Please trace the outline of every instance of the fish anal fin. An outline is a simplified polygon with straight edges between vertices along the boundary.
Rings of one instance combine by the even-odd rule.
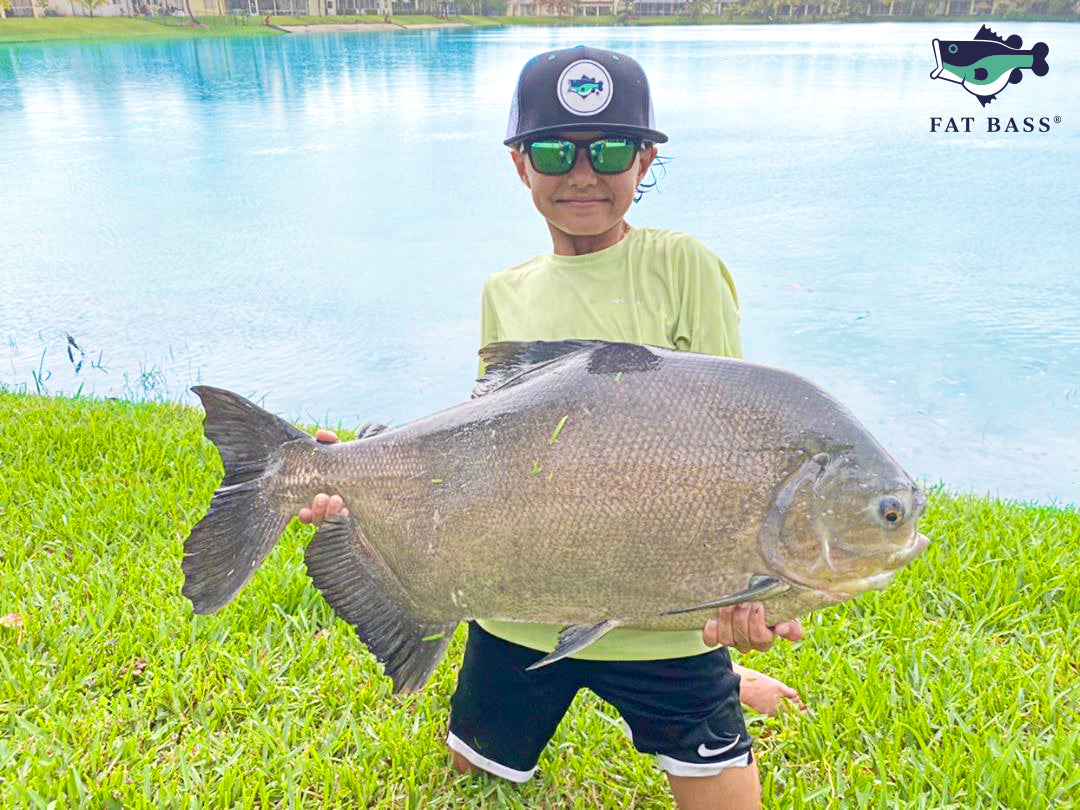
[[[529,672],[555,662],[584,649],[599,639],[612,629],[617,626],[618,622],[613,620],[605,620],[592,625],[573,625],[564,629],[560,634],[556,648],[550,653],[526,668]]]
[[[764,600],[780,594],[790,589],[791,585],[775,577],[758,577],[745,589],[695,606],[665,612],[663,615],[675,615],[728,606],[751,601]]]
[[[424,685],[443,656],[457,622],[430,620],[418,614],[411,600],[393,571],[364,535],[355,517],[338,515],[326,520],[304,553],[310,577],[337,615],[355,628],[357,635],[384,666],[386,674],[393,679],[395,693],[415,691]]]

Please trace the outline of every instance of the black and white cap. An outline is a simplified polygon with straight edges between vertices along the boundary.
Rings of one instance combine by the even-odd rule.
[[[656,129],[647,78],[641,66],[631,57],[611,51],[584,46],[543,53],[531,59],[522,69],[511,105],[505,144],[509,145],[524,139],[561,131],[600,131],[630,135],[656,143],[666,142],[669,137]]]

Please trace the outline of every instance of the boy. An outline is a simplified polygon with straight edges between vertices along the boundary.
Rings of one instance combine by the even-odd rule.
[[[642,67],[626,55],[582,46],[534,56],[523,68],[512,104],[506,140],[519,177],[548,226],[554,251],[488,277],[482,294],[481,345],[506,340],[606,339],[741,357],[737,302],[732,281],[720,259],[691,237],[674,232],[630,227],[623,218],[666,135],[655,129],[648,86]],[[554,647],[560,627],[480,619],[470,624],[467,647],[452,704],[448,742],[457,771],[483,770],[519,783],[531,777],[539,755],[580,687],[588,687],[619,709],[639,751],[656,754],[680,807],[758,807],[759,782],[740,708],[740,674],[745,677],[743,699],[769,713],[781,696],[798,698],[784,685],[745,669],[736,675],[725,647],[769,649],[775,634],[795,641],[802,637],[797,621],[766,628],[760,603],[724,609],[699,632],[614,630],[577,655],[532,672],[525,668]],[[343,508],[341,497],[321,495],[299,514],[302,522],[317,522]],[[321,430],[319,440],[336,441],[334,435]]]

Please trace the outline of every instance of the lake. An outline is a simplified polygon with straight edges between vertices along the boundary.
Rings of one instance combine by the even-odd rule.
[[[722,256],[738,284],[746,358],[791,368],[823,385],[849,405],[911,473],[950,489],[1051,503],[1080,503],[1080,133],[1080,28],[1066,23],[994,23],[995,32],[1048,43],[1050,72],[1008,86],[986,107],[959,85],[931,79],[934,40],[971,40],[980,22],[697,27],[530,28],[293,35],[275,38],[0,46],[0,383],[18,390],[194,400],[185,388],[199,381],[235,390],[294,420],[352,426],[369,420],[398,425],[465,399],[475,377],[480,287],[484,276],[551,248],[548,234],[501,145],[511,93],[522,63],[541,50],[586,42],[635,55],[651,77],[658,127],[671,136],[657,188],[629,211],[630,222],[691,232]]]

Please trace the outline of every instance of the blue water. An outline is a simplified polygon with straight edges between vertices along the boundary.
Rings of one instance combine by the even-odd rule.
[[[1018,499],[1080,504],[1080,46],[1080,28],[1066,24],[999,23],[997,32],[1049,44],[1050,74],[1009,86],[985,109],[959,86],[932,79],[932,39],[971,39],[978,23],[498,30],[308,35],[240,41],[0,46],[0,382],[18,389],[191,399],[185,387],[200,381],[236,390],[293,419],[348,425],[370,420],[401,424],[466,398],[474,375],[479,291],[483,276],[550,248],[547,234],[500,143],[519,65],[539,50],[587,41],[633,53],[650,73],[659,127],[671,135],[666,176],[629,215],[630,222],[690,231],[722,255],[738,283],[747,358],[786,366],[817,381],[846,401],[909,470],[931,483]],[[1061,118],[1048,132],[986,133],[986,116]],[[930,133],[930,117],[975,117],[972,133]],[[69,333],[83,352],[66,353]]]

